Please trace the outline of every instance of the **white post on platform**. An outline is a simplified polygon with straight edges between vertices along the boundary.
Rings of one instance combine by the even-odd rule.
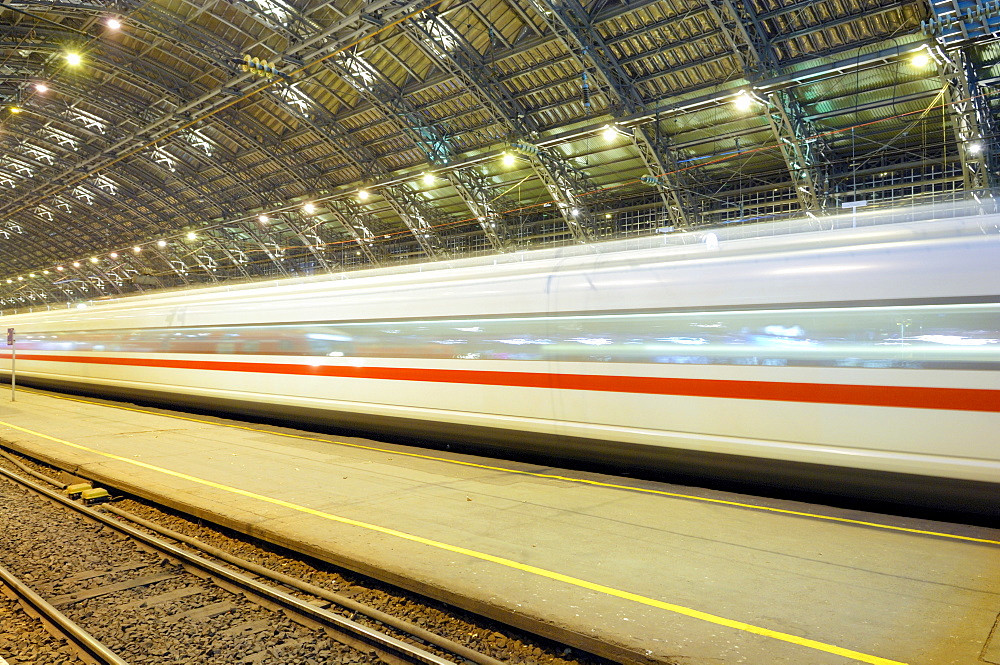
[[[16,401],[15,387],[16,385],[16,375],[15,368],[16,358],[15,335],[15,328],[8,328],[7,335],[7,343],[11,348],[12,353],[11,360],[11,402]]]

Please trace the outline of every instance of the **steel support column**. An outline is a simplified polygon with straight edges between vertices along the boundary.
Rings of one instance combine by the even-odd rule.
[[[766,96],[768,122],[790,175],[792,186],[804,212],[818,212],[825,208],[828,195],[828,178],[821,166],[822,160],[820,154],[824,145],[806,120],[800,105],[789,91],[777,91]],[[721,29],[723,36],[743,70],[745,77],[751,84],[780,74],[780,64],[764,28],[752,7],[743,1],[736,5],[732,0],[708,0],[709,12]]]
[[[382,261],[376,249],[376,239],[367,222],[363,219],[364,215],[360,207],[345,199],[328,200],[323,204],[329,209],[335,220],[339,222],[354,239],[359,249],[373,265],[381,265]]]
[[[989,159],[989,144],[984,138],[970,81],[971,66],[961,47],[947,52],[939,47],[934,49],[934,54],[939,66],[939,73],[945,97],[947,114],[950,118],[955,136],[959,158],[962,163],[964,190],[980,198],[991,190],[990,175],[987,166]]]

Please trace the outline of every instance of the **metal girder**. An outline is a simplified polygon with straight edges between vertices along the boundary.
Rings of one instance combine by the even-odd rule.
[[[517,99],[511,95],[476,48],[442,16],[432,8],[408,20],[403,27],[409,30],[417,44],[439,67],[460,80],[463,84],[503,127],[507,140],[515,140],[520,132],[536,132],[538,127]]]
[[[387,173],[380,164],[376,155],[346,132],[341,125],[329,117],[325,109],[303,93],[303,99],[307,99],[311,105],[310,111],[325,117],[319,123],[291,106],[288,110],[313,131],[324,139],[362,173],[368,173],[375,176],[382,176]],[[428,240],[428,234],[437,235],[431,226],[420,221],[435,217],[436,213],[411,197],[404,188],[385,188],[380,193],[410,230],[420,246],[432,257],[436,256],[436,247],[444,247],[439,237]],[[375,254],[370,241],[375,235],[361,213],[359,206],[339,202],[331,206],[331,211],[361,246],[367,257],[376,264],[382,263]],[[400,190],[407,199],[399,202],[394,198]]]
[[[562,160],[553,158],[544,150],[524,152],[526,157],[540,165],[536,169],[571,233],[577,242],[584,243],[593,240],[597,228],[595,215],[592,209],[578,200],[576,192],[585,192],[594,189],[581,186],[581,181],[586,183],[585,176]]]
[[[538,134],[539,128],[531,116],[495,75],[492,69],[474,47],[437,12],[429,10],[407,21],[407,26],[416,33],[417,42],[437,64],[459,80],[503,129],[507,141],[530,140]],[[548,189],[574,238],[581,242],[588,241],[594,224],[593,214],[589,207],[576,200],[579,193],[593,189],[585,184],[578,190],[580,178],[561,177],[560,172],[570,168],[562,158],[546,153],[543,159],[530,159],[532,168]],[[496,207],[487,203],[492,200],[488,182],[474,175],[454,173],[448,178],[466,201],[494,249],[503,252],[509,247],[510,236]],[[577,215],[570,214],[574,208],[578,211]]]
[[[609,46],[597,30],[586,11],[577,0],[531,0],[536,8],[536,12],[574,55],[583,73],[589,70],[596,74],[611,97],[612,103],[611,114],[616,118],[641,111],[645,104],[643,98]],[[677,228],[695,226],[699,221],[697,206],[690,193],[691,188],[685,172],[676,170],[677,156],[671,149],[666,136],[653,137],[645,127],[637,126],[633,134],[633,140],[651,176],[660,184],[658,190],[672,224]]]
[[[370,229],[370,225],[363,220],[364,214],[360,207],[345,199],[329,200],[325,204],[331,214],[350,234],[354,239],[359,249],[371,263],[377,266],[383,262],[376,249],[375,236]]]
[[[345,54],[340,58],[335,58],[324,63],[354,88],[359,94],[380,111],[421,149],[432,164],[446,164],[451,161],[453,153],[447,139],[432,122],[422,116],[403,96],[399,88],[386,79],[375,67],[355,54]],[[432,258],[442,256],[447,248],[431,221],[439,217],[437,213],[416,198],[413,192],[402,185],[385,188],[389,195],[387,201],[411,231],[423,250]]]
[[[60,183],[75,183],[74,172],[79,169],[99,170],[115,160],[117,156],[172,132],[174,128],[188,122],[190,118],[212,114],[232,103],[231,91],[235,89],[244,94],[235,86],[252,79],[252,74],[246,73],[237,75],[217,86],[200,94],[195,90],[183,98],[183,102],[158,118],[152,119],[78,164],[74,164],[54,180]],[[348,42],[364,33],[364,28],[359,26],[358,21],[361,11],[348,15],[305,40],[296,44],[289,52],[299,54],[299,59],[312,60],[328,55],[328,37],[343,38]],[[7,203],[6,209],[27,207],[65,187],[59,184],[46,188],[37,188]],[[420,3],[400,5],[391,0],[374,0],[365,9],[384,8],[386,17],[394,17],[412,10]],[[155,78],[170,78],[166,71],[160,71]],[[179,81],[176,86],[183,88],[189,84],[185,81]],[[27,198],[35,200],[22,203]],[[312,48],[319,41],[320,47]]]
[[[988,165],[990,157],[990,144],[984,140],[976,100],[970,80],[974,72],[963,50],[959,48],[947,52],[939,47],[934,49],[945,97],[947,113],[950,117],[963,170],[964,187],[966,191],[977,196],[985,194],[992,186]]]
[[[767,119],[791,178],[792,186],[804,212],[816,212],[825,208],[828,195],[828,178],[821,166],[822,160],[818,159],[822,146],[815,137],[816,133],[806,120],[800,105],[790,91],[779,91],[766,94]],[[755,11],[747,2],[735,3],[731,0],[708,0],[709,12],[721,29],[723,36],[739,63],[747,80],[752,83],[780,75],[780,66],[777,55]]]
[[[282,276],[288,276],[289,272],[275,254],[280,248],[269,228],[263,228],[251,222],[245,222],[241,221],[224,227],[230,229],[230,233],[235,235],[236,230],[246,235],[259,249],[254,251],[260,251],[275,267]],[[237,249],[234,259],[250,266],[249,256],[244,249]],[[244,271],[249,274],[251,270]],[[278,236],[277,241],[282,239]]]
[[[490,198],[488,193],[490,188],[483,178],[471,170],[458,170],[448,173],[448,180],[464,199],[470,209],[477,219],[493,249],[498,252],[506,251],[510,245],[511,238],[495,198]]]
[[[177,192],[171,191],[166,182],[157,182],[138,174],[131,164],[132,159],[122,163],[115,175],[116,184],[120,187],[131,184],[134,188],[136,183],[129,183],[127,176],[131,175],[132,179],[142,183],[147,190],[161,190],[167,200],[175,200],[185,207],[186,214],[195,214],[198,210],[188,207],[192,204]],[[103,189],[90,185],[89,189],[107,203],[112,200],[116,206],[130,209],[137,218],[153,217],[151,226],[166,226],[169,220],[163,216],[164,210],[149,210],[141,213],[131,202],[140,200],[134,192],[123,191],[112,199],[107,199]],[[254,142],[244,131],[242,138],[272,161],[285,163],[290,173],[296,173],[294,168],[296,161],[291,153],[283,155],[272,152],[265,145]],[[182,269],[177,260],[164,259],[164,263],[185,283],[191,281],[186,272],[186,266]],[[220,253],[228,257],[241,273],[248,275],[223,242],[218,243]],[[246,193],[253,196],[258,196],[248,185],[240,182],[239,186],[245,188]],[[206,272],[212,272],[208,261],[202,261],[206,266]],[[238,123],[230,125],[239,132]],[[279,265],[278,270],[285,273],[284,269]],[[178,167],[182,167],[182,163],[178,162]],[[143,166],[149,166],[142,161]]]
[[[978,75],[971,61],[966,58],[966,80],[979,123],[979,128],[983,135],[982,148],[982,158],[985,169],[986,183],[992,191],[996,186],[997,175],[1000,171],[1000,127],[994,115],[990,105],[991,95],[987,94],[984,86],[980,84]]]
[[[825,200],[828,194],[826,172],[817,166],[817,162],[812,153],[812,144],[804,139],[815,133],[806,124],[802,110],[797,101],[786,91],[773,92],[767,96],[768,106],[767,118],[773,134],[778,142],[778,146],[792,179],[792,184],[803,211],[816,212],[823,210],[826,206]]]
[[[442,258],[448,250],[435,227],[444,222],[435,210],[417,198],[416,193],[404,185],[395,185],[380,189],[389,195],[383,198],[389,204],[411,232],[424,252],[431,258]]]

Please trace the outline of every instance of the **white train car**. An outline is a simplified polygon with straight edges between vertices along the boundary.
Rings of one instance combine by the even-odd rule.
[[[683,473],[850,493],[997,513],[1000,484],[1000,234],[994,216],[732,240],[702,234],[702,242],[615,252],[602,245],[588,253],[490,265],[427,267],[133,297],[89,307],[4,316],[2,323],[18,332],[18,381],[349,428],[355,431],[469,443],[498,450],[540,450],[555,459],[592,459]],[[9,375],[8,348],[0,370]]]

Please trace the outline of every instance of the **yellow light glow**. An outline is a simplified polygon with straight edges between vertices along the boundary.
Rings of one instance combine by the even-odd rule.
[[[23,276],[18,276],[17,279],[18,281],[22,281],[24,280]]]
[[[160,248],[162,248],[166,247],[167,243],[165,240],[158,240],[156,245]]]
[[[604,128],[601,134],[603,139],[610,142],[614,140],[618,137],[618,133],[614,127],[609,125]]]
[[[433,185],[435,182],[435,177],[433,173],[427,172],[422,175],[422,180],[425,185]]]
[[[313,214],[315,211],[315,206],[313,203],[309,202],[305,204],[304,203],[303,209],[306,214]]]
[[[513,166],[516,162],[516,156],[513,154],[508,152],[504,152],[502,158],[502,162],[504,166],[508,167]]]
[[[912,59],[912,64],[916,67],[920,68],[924,67],[928,65],[930,61],[929,55],[925,52],[918,52]]]
[[[133,248],[133,252],[137,254],[141,253],[142,249],[140,246],[134,246]]]
[[[80,262],[76,261],[72,263],[73,267],[79,268],[80,266]]]
[[[194,232],[189,232],[185,235],[188,240],[192,240],[192,241],[197,239],[197,234]]]
[[[66,54],[65,58],[68,65],[73,66],[79,66],[82,62],[82,58],[79,53],[71,52]]]
[[[56,269],[57,271],[61,271],[60,272],[64,270],[64,267],[62,266],[57,266]]]
[[[119,255],[115,252],[113,252],[109,254],[109,257],[112,259],[117,259]]]
[[[36,276],[36,274],[34,273],[30,273],[29,276],[29,278],[35,278]]]
[[[365,189],[360,189],[358,192],[358,199],[362,201],[366,201],[369,197],[369,192]]]
[[[268,216],[264,214],[260,214],[258,217],[258,221],[262,224],[268,224],[269,222],[269,218]]]
[[[11,106],[9,109],[10,113],[17,114],[21,113],[24,110],[19,107],[15,106]]]
[[[50,274],[50,271],[48,270],[43,270],[43,274],[46,275]]]
[[[93,264],[97,264],[99,261],[100,260],[96,257],[92,257],[91,256],[90,261]]]
[[[38,93],[42,93],[43,94],[47,92],[49,88],[48,87],[45,83],[40,82],[35,84],[35,88]]]
[[[118,19],[114,18],[109,18],[106,23],[109,29],[114,30],[119,30],[121,27],[121,23]]]
[[[740,91],[737,95],[733,103],[737,110],[744,112],[750,110],[754,105],[754,99],[746,91]]]

